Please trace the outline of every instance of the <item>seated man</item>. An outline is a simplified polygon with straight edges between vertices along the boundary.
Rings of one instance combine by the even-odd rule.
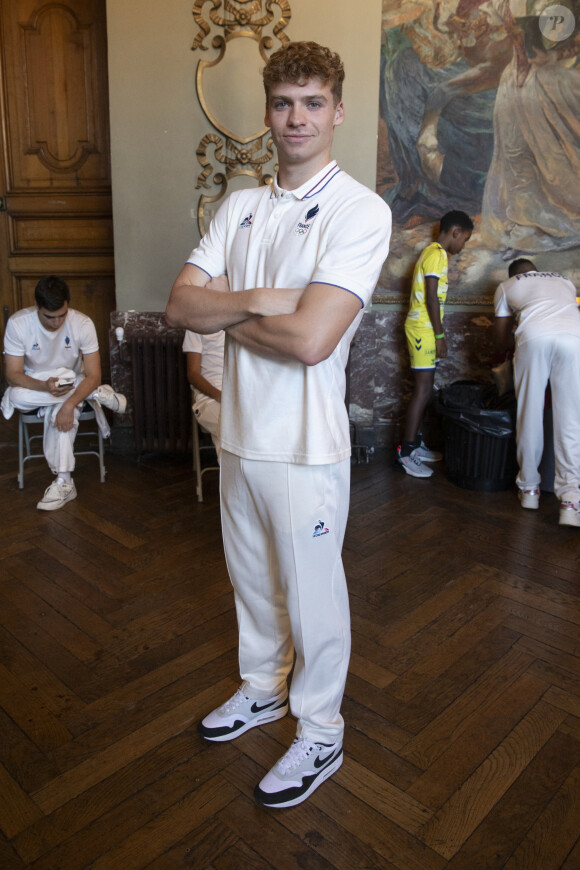
[[[210,433],[219,459],[220,455],[220,444],[217,432],[220,412],[225,332],[221,330],[215,333],[202,335],[186,330],[182,347],[187,356],[187,375],[189,383],[194,387],[194,399],[193,410],[201,426]]]
[[[39,416],[44,416],[44,432],[43,449],[45,457],[56,478],[37,505],[39,510],[57,510],[78,495],[71,474],[75,467],[74,446],[80,413],[85,399],[91,403],[96,413],[98,424],[105,438],[111,433],[100,405],[122,414],[126,407],[126,399],[107,385],[101,385],[101,364],[96,330],[90,318],[75,310],[69,309],[70,293],[67,283],[54,276],[47,276],[40,280],[35,289],[36,305],[16,312],[8,321],[4,339],[5,371],[8,387],[2,399],[1,408],[6,420],[11,417],[15,409],[26,412],[39,410]]]

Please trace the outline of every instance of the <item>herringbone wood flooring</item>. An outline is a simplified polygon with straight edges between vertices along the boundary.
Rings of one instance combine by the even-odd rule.
[[[150,456],[140,463],[108,455],[108,481],[100,485],[94,458],[81,457],[75,477],[80,498],[59,512],[42,514],[34,506],[50,477],[42,461],[28,464],[24,491],[17,491],[15,427],[4,423],[0,427],[0,490],[3,503],[0,558],[0,866],[5,870],[142,870],[263,868],[449,870],[572,870],[580,865],[580,530],[558,527],[555,496],[543,496],[539,512],[522,511],[513,492],[480,495],[448,483],[440,466],[430,482],[408,479],[381,456],[353,469],[351,518],[344,552],[352,601],[353,652],[343,711],[347,722],[344,766],[305,803],[290,810],[264,811],[252,801],[253,787],[291,741],[295,727],[291,717],[247,733],[233,743],[210,745],[197,735],[196,721],[237,687],[235,613],[222,553],[216,475],[206,476],[206,502],[195,503],[188,459]]]

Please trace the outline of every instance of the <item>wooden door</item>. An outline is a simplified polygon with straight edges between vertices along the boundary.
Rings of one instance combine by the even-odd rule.
[[[71,306],[89,315],[97,327],[105,380],[109,373],[109,316],[115,305],[110,163],[106,29],[106,0],[0,0],[0,51],[2,130],[0,181],[0,299],[4,315],[1,319],[2,335],[5,315],[34,303],[34,288],[40,276],[53,273],[65,279],[71,288]]]

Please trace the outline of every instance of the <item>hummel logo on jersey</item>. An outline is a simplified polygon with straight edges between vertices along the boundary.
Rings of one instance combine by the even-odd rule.
[[[313,537],[316,537],[327,534],[329,533],[329,529],[325,527],[324,521],[319,521],[315,526],[313,534]]]
[[[316,205],[310,208],[304,218],[304,222],[299,222],[295,230],[295,234],[302,235],[306,234],[310,228],[311,224],[310,222],[318,215],[320,206]]]
[[[421,350],[422,346],[422,338],[415,338],[415,348],[417,351]]]
[[[244,219],[240,224],[240,228],[247,228],[251,227],[252,223],[253,212],[248,215]]]

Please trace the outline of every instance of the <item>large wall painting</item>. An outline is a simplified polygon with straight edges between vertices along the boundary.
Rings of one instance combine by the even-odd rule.
[[[439,217],[454,207],[468,212],[476,224],[472,239],[458,258],[450,263],[450,302],[473,304],[490,303],[497,283],[506,278],[508,262],[516,256],[529,255],[541,269],[565,272],[580,286],[580,0],[558,0],[558,4],[530,0],[415,0],[407,3],[383,0],[383,7],[377,189],[392,208],[394,229],[391,251],[381,276],[376,298],[388,303],[407,300],[413,266],[422,248],[432,240]]]

